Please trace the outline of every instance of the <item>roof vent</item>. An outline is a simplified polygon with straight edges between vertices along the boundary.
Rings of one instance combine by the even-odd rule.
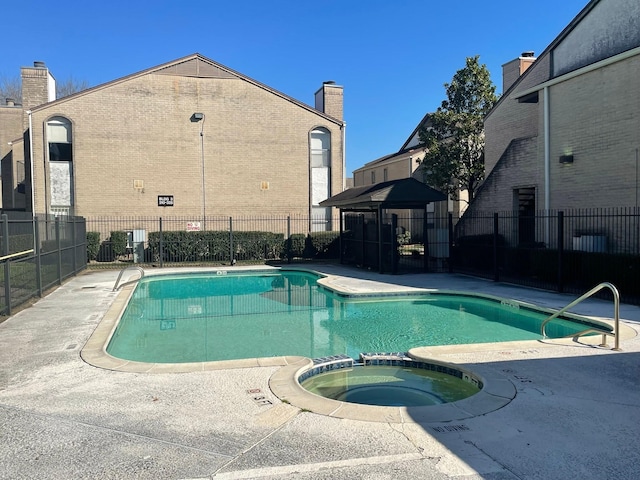
[[[520,55],[523,57],[534,57],[534,51],[525,51]]]
[[[35,68],[46,68],[45,62],[41,61],[34,61],[33,65],[34,65]]]
[[[6,100],[6,106],[15,106],[15,100],[13,98],[7,97]]]
[[[323,84],[326,85],[331,85],[336,83],[335,81],[331,80],[327,81],[324,81]]]

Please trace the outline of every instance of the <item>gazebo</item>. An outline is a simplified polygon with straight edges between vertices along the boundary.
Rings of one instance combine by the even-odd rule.
[[[345,263],[345,242],[350,242],[354,249],[360,248],[361,253],[355,257],[365,260],[372,255],[367,256],[367,252],[373,244],[377,254],[377,261],[371,263],[376,264],[380,273],[397,273],[398,255],[397,232],[397,215],[392,215],[391,224],[383,225],[383,210],[422,210],[426,216],[427,205],[433,202],[439,202],[447,199],[446,195],[413,178],[405,178],[365,186],[350,188],[321,202],[319,206],[328,207],[337,207],[340,212],[340,263]],[[352,212],[369,213],[374,215],[376,228],[372,238],[367,238],[366,228],[355,228],[356,232],[351,231],[349,240],[345,237],[344,224],[344,214]],[[428,270],[428,227],[425,219],[423,223],[423,236],[425,248],[423,270]]]

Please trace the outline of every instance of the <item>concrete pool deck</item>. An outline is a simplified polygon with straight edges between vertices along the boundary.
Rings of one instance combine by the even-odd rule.
[[[202,370],[179,373],[138,373],[99,368],[83,361],[80,352],[121,294],[112,290],[118,271],[87,271],[0,325],[0,479],[38,478],[235,479],[263,478],[282,479],[389,479],[394,478],[436,479],[567,479],[638,478],[640,452],[637,443],[640,432],[640,337],[632,335],[640,328],[640,307],[621,304],[621,317],[627,332],[621,342],[621,352],[576,342],[496,344],[428,352],[441,360],[505,379],[515,387],[516,397],[504,407],[489,413],[447,422],[425,420],[374,422],[321,415],[279,400],[270,390],[269,381],[281,369],[281,365],[247,366],[243,368]],[[427,288],[477,292],[531,303],[548,308],[561,308],[576,298],[455,275],[381,275],[343,267],[314,265],[312,269],[336,276],[343,287],[358,292]],[[570,311],[600,319],[612,318],[613,302],[590,298]]]

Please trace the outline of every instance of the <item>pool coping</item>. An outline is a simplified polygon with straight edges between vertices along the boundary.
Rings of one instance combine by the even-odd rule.
[[[154,363],[140,362],[118,358],[107,353],[106,348],[114,332],[118,322],[134,290],[135,283],[128,283],[121,287],[117,296],[81,350],[80,355],[85,362],[96,367],[111,370],[134,373],[184,373],[201,371],[261,367],[270,367],[298,365],[309,360],[306,356],[284,356],[201,362],[179,363]],[[560,345],[583,345],[593,347],[600,343],[600,336],[581,337],[579,341],[569,338],[452,345],[415,347],[407,353],[418,358],[436,359],[441,355],[456,353],[468,353],[515,349],[549,347]],[[318,283],[340,295],[354,298],[374,295],[369,289],[365,292],[347,286],[340,281],[341,276],[321,273],[310,268],[290,267],[251,266],[239,268],[235,267],[179,269],[178,271],[150,272],[145,271],[145,276],[171,275],[177,273],[206,273],[222,271],[263,271],[296,270],[314,273],[320,276]],[[502,301],[501,297],[476,292],[470,293],[461,291],[399,286],[380,282],[373,282],[378,289],[375,294],[393,295],[428,293],[468,295]],[[620,340],[633,337],[637,334],[633,328],[620,323]],[[551,313],[556,310],[536,306],[526,302],[513,300],[515,303]],[[612,325],[613,321],[604,318],[581,315],[579,316]]]
[[[306,390],[298,381],[299,376],[314,366],[313,361],[305,358],[293,364],[280,368],[269,378],[269,388],[280,400],[303,410],[335,418],[388,423],[420,423],[456,421],[489,413],[507,405],[516,397],[516,387],[507,378],[480,366],[471,370],[458,364],[436,360],[415,354],[408,354],[413,361],[434,364],[455,369],[481,379],[483,386],[479,392],[462,400],[435,405],[407,407],[365,405],[334,400],[317,395]]]

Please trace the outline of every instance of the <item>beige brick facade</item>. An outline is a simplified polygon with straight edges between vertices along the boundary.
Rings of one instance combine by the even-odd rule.
[[[73,214],[84,216],[112,215],[125,216],[185,216],[197,219],[204,211],[207,216],[225,216],[281,214],[310,214],[310,132],[318,128],[326,129],[331,135],[329,194],[341,192],[344,180],[343,121],[297,101],[198,55],[193,55],[32,109],[34,157],[35,212],[51,211],[53,175],[49,161],[46,124],[54,117],[62,117],[71,122],[73,151]],[[174,207],[157,206],[160,195],[173,195]],[[335,87],[334,97],[340,96],[343,88]],[[194,121],[193,113],[203,114],[199,121]]]
[[[640,7],[637,3],[625,0],[592,1],[503,96],[485,120],[486,145],[485,150],[486,181],[469,211],[500,211],[517,209],[516,192],[524,188],[535,188],[535,210],[562,210],[580,208],[637,207],[640,195],[638,158],[640,146],[640,31],[637,27]],[[572,155],[572,163],[560,163],[562,155]],[[610,38],[602,39],[599,32],[608,32]],[[621,22],[624,16],[634,18],[629,22]]]

